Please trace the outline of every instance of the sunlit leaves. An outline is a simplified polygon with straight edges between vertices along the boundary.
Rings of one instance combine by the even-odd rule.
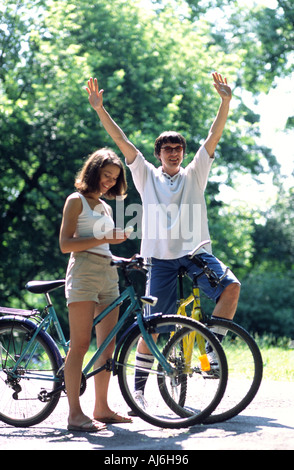
[[[24,0],[4,0],[0,30],[0,153],[1,169],[0,192],[1,214],[1,260],[0,275],[1,295],[9,299],[19,295],[18,290],[32,277],[63,276],[67,260],[58,249],[58,233],[64,199],[73,189],[74,176],[86,155],[98,147],[115,146],[98,122],[96,113],[90,108],[85,87],[89,76],[97,76],[100,85],[104,90],[104,104],[129,137],[150,161],[156,162],[153,153],[154,140],[163,130],[174,129],[185,134],[188,145],[185,163],[189,162],[207,135],[220,103],[212,83],[211,72],[219,70],[232,86],[234,96],[228,122],[220,144],[207,192],[212,235],[220,254],[243,273],[248,269],[253,251],[251,215],[244,211],[237,212],[223,206],[217,198],[219,181],[215,175],[221,175],[223,185],[233,183],[235,175],[243,171],[255,175],[265,170],[262,161],[266,158],[270,168],[275,166],[274,158],[264,149],[256,146],[255,139],[258,135],[258,117],[242,104],[240,88],[251,83],[256,75],[261,83],[264,76],[263,42],[269,42],[269,31],[260,28],[256,19],[250,17],[252,32],[247,27],[248,10],[238,8],[238,2],[214,0],[208,2],[167,0],[147,3],[137,0],[119,0],[92,2],[84,0]],[[210,23],[208,14],[212,8],[223,7],[235,6],[229,23],[223,24],[223,32]],[[119,248],[125,256],[139,250],[139,242]],[[129,180],[128,202],[139,202],[139,196]],[[269,23],[275,25],[275,35],[281,31],[272,14]],[[260,90],[259,81],[254,89]]]

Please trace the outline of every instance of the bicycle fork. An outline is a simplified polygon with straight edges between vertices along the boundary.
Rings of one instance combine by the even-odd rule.
[[[204,372],[210,371],[210,365],[209,361],[207,357],[205,346],[205,340],[202,335],[195,332],[193,332],[188,337],[183,339],[183,348],[185,360],[187,367],[188,368],[191,363],[194,345],[196,340],[200,354],[198,357],[201,366],[201,370]],[[180,299],[179,303],[179,307],[177,313],[184,316],[187,316],[186,307],[193,302],[191,317],[193,320],[200,321],[202,320],[202,315],[200,303],[200,292],[198,286],[193,286],[193,293],[186,299]]]
[[[170,365],[166,359],[160,352],[156,345],[155,341],[153,339],[152,335],[146,332],[145,326],[143,324],[144,321],[142,316],[138,314],[137,321],[140,329],[142,333],[142,336],[145,341],[148,348],[151,353],[158,361],[161,366],[163,371],[163,375],[167,374],[168,376],[172,376],[175,372],[174,368]]]

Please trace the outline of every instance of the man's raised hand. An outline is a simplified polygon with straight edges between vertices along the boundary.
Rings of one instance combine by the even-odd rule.
[[[212,75],[214,80],[214,86],[221,97],[221,98],[226,99],[231,99],[232,93],[231,89],[228,85],[227,83],[227,79],[222,77],[222,75],[215,71]]]
[[[90,105],[93,107],[94,111],[103,106],[103,94],[104,90],[103,89],[99,90],[98,82],[96,78],[93,80],[92,76],[88,81],[88,87],[86,87],[89,97],[89,101]]]

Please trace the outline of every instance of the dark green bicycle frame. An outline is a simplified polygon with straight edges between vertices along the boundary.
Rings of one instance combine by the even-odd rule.
[[[105,369],[107,364],[89,373],[90,369],[92,368],[102,352],[122,328],[128,317],[133,316],[137,316],[137,322],[133,323],[132,328],[139,327],[143,337],[149,349],[159,362],[166,373],[172,373],[172,369],[164,357],[159,351],[151,335],[146,330],[145,323],[137,295],[132,285],[125,288],[118,298],[102,311],[99,316],[93,320],[93,328],[101,321],[115,308],[122,304],[125,300],[130,299],[130,304],[125,311],[112,330],[83,369],[83,373],[87,379]],[[15,364],[13,370],[10,371],[11,376],[18,368],[20,363],[24,356],[28,355],[27,362],[28,364],[34,353],[34,340],[39,333],[46,332],[51,324],[53,323],[59,339],[60,344],[66,354],[69,348],[69,341],[67,342],[65,338],[54,307],[51,302],[49,294],[47,292],[45,295],[49,304],[44,308],[48,313],[46,317],[38,324],[31,321],[26,320],[27,323],[34,327],[35,330],[30,340]],[[113,357],[117,357],[118,348],[121,346],[122,342],[120,342]],[[48,334],[49,341],[51,338],[52,346],[55,347],[55,343]],[[60,380],[58,378],[47,380]],[[33,377],[31,372],[30,377]],[[30,350],[33,344],[33,348]]]

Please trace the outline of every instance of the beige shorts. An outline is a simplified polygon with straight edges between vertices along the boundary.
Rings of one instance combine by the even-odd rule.
[[[93,301],[103,305],[108,305],[119,296],[118,279],[119,279],[116,267],[110,265],[111,259],[86,252],[71,253],[67,269],[65,289],[65,294],[67,301],[67,305],[73,302],[88,301]]]

